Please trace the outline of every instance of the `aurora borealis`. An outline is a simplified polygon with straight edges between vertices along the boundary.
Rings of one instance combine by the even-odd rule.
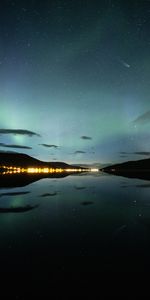
[[[149,91],[150,65],[150,1],[115,1],[111,0],[95,1],[85,0],[77,1],[73,0],[17,1],[1,0],[0,5],[0,151],[6,151],[11,150],[26,153],[36,158],[49,161],[56,160],[72,163],[108,163],[149,157],[150,147],[149,132],[150,118]]]

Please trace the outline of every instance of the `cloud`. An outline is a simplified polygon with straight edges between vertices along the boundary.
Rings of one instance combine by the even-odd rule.
[[[38,144],[41,145],[44,147],[51,148],[55,148],[55,149],[59,148],[59,146],[51,144]]]
[[[150,152],[146,151],[137,151],[135,152],[118,152],[122,155],[141,155],[150,156]]]
[[[0,143],[1,148],[2,147],[9,148],[13,148],[26,149],[32,149],[32,147],[26,146],[17,145],[11,144]]]
[[[92,137],[86,136],[82,136],[79,138],[86,140],[92,140]]]
[[[150,122],[150,111],[147,111],[147,112],[141,115],[135,119],[132,123],[135,125],[142,125]]]
[[[133,154],[141,155],[150,156],[150,152],[144,151],[140,151],[142,152],[134,152]]]
[[[118,153],[122,154],[120,155],[125,155],[130,153],[122,151]]]
[[[0,150],[0,153],[19,153],[15,151],[10,151]]]
[[[87,152],[83,151],[78,150],[73,153],[75,154],[83,154]]]
[[[15,134],[22,135],[32,136],[36,135],[34,136],[39,136],[40,138],[40,135],[34,132],[28,130],[20,129],[0,129],[0,135],[3,134],[10,134],[17,135]]]

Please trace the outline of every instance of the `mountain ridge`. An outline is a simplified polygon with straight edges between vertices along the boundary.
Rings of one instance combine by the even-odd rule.
[[[131,178],[135,178],[144,179],[150,180],[150,158],[146,159],[130,161],[129,161],[105,167],[106,168],[102,168],[99,170],[110,174],[123,176]]]
[[[23,153],[11,152],[0,152],[0,167],[4,166],[8,167],[6,166],[24,167],[37,167],[62,168],[72,168],[76,167],[76,166],[68,164],[64,162],[59,161],[55,162],[52,162],[42,161],[38,159],[32,157],[28,155]]]

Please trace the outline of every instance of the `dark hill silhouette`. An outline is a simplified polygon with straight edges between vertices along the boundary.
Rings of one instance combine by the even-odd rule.
[[[15,167],[26,168],[30,167],[53,168],[72,169],[76,168],[77,169],[79,168],[83,169],[84,168],[75,166],[62,162],[47,162],[41,161],[30,156],[25,154],[21,153],[0,152],[0,188],[5,188],[22,187],[39,180],[43,178],[63,178],[73,173],[72,172],[72,171],[65,173],[67,172],[57,173],[38,173],[30,174],[26,173],[12,174],[7,174],[3,175],[3,171],[5,171],[4,167],[2,166],[11,167],[9,166]]]
[[[122,163],[109,166],[102,169],[100,170],[107,173],[123,176],[131,178],[137,178],[141,179],[150,180],[150,159],[142,159],[144,160],[130,161],[129,161]]]
[[[41,161],[30,156],[26,154],[20,153],[13,153],[1,152],[0,155],[0,167],[2,170],[2,166],[11,166],[27,168],[28,167],[40,167],[59,168],[64,168],[62,169],[69,168],[78,168],[76,167],[63,162],[47,162]]]

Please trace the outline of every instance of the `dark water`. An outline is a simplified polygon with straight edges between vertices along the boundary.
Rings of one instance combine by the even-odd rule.
[[[150,263],[149,257],[150,249],[150,182],[138,179],[130,179],[117,176],[112,176],[105,174],[84,174],[79,175],[73,175],[63,178],[46,178],[22,187],[8,188],[0,188],[0,208],[11,208],[12,211],[4,212],[0,212],[0,260],[1,272],[31,272],[36,276],[45,276],[50,272],[64,272],[70,270],[77,270],[80,272],[91,271],[113,271],[130,272],[140,270],[145,271],[149,269]],[[19,212],[13,211],[13,207],[21,207],[26,208],[27,205],[31,205],[27,211],[23,209]]]

